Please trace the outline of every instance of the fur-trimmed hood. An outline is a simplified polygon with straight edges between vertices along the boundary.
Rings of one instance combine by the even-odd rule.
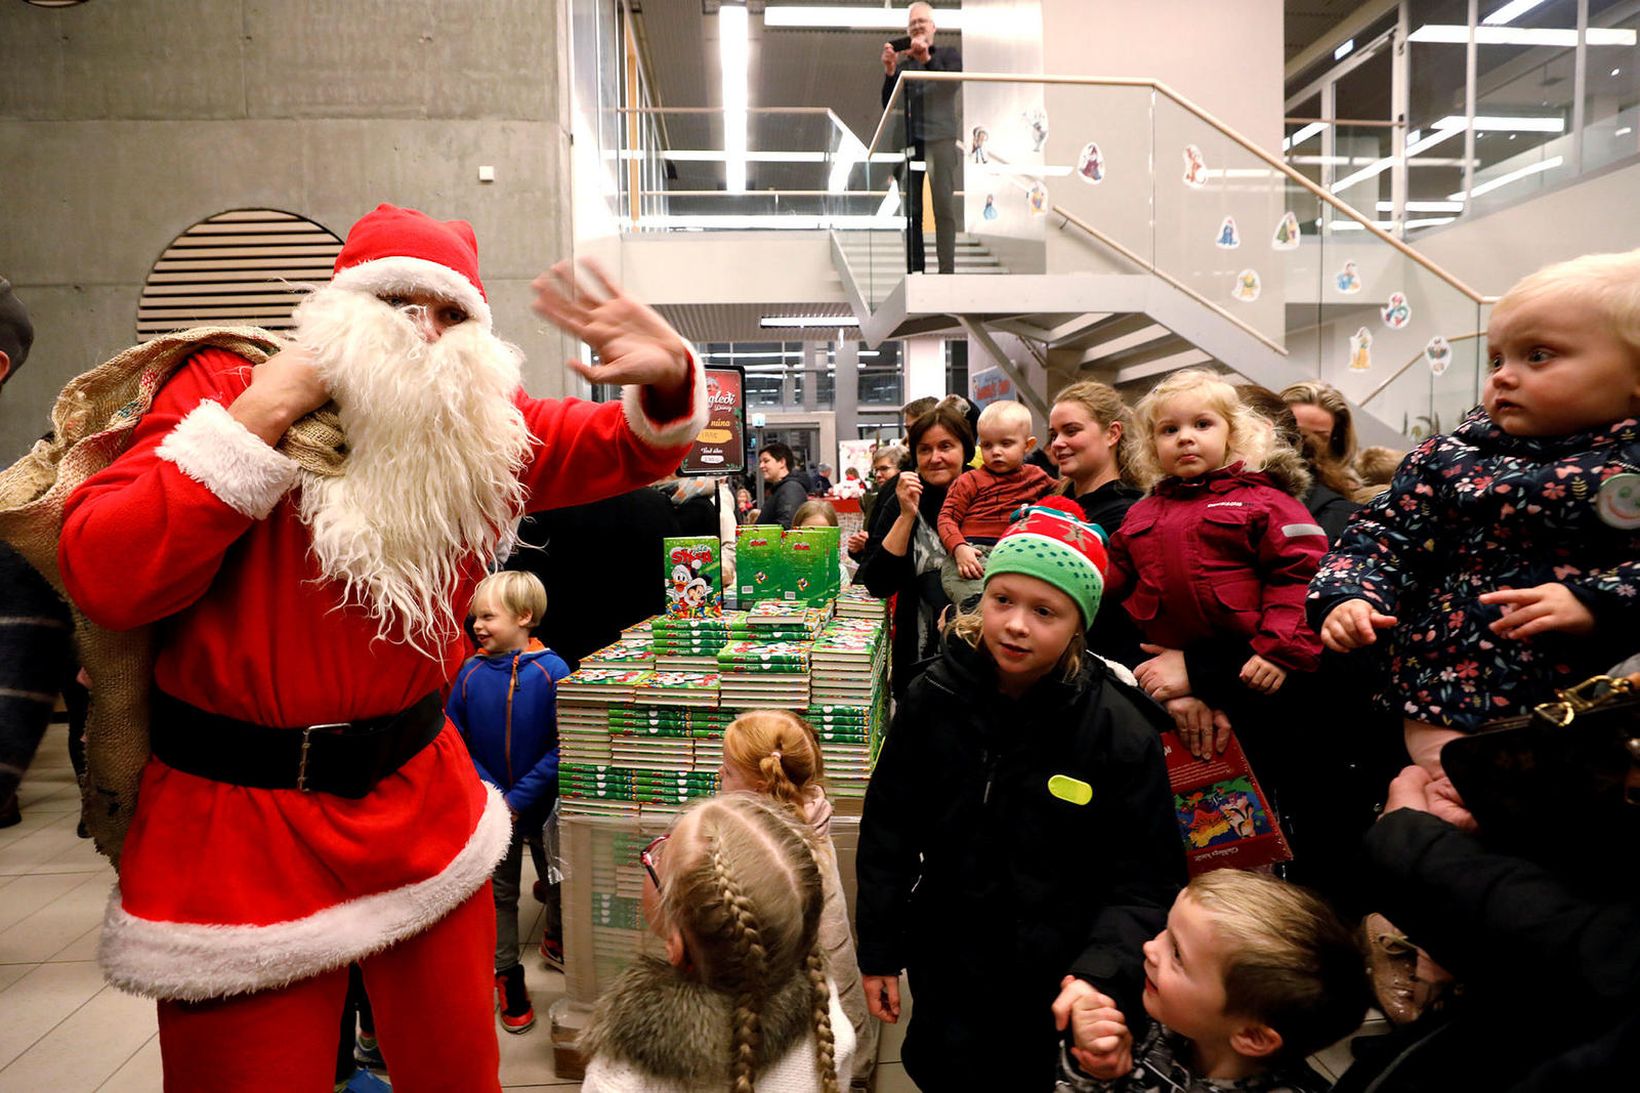
[[[1266,457],[1262,473],[1269,477],[1272,484],[1295,498],[1302,499],[1311,487],[1313,476],[1302,454],[1287,444],[1275,444]]]
[[[578,1048],[590,1063],[596,1056],[627,1065],[661,1082],[727,1088],[732,1082],[731,1063],[733,998],[708,986],[662,960],[646,956],[624,971],[598,1001],[593,1018],[580,1038]],[[814,1026],[811,986],[801,968],[767,997],[760,1010],[762,1037],[755,1070],[762,1073],[808,1039]]]

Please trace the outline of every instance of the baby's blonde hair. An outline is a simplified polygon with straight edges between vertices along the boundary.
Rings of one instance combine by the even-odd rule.
[[[1275,444],[1274,430],[1265,419],[1242,401],[1234,386],[1212,372],[1200,369],[1187,369],[1169,375],[1141,399],[1134,411],[1133,427],[1124,437],[1124,466],[1130,467],[1135,483],[1147,489],[1165,476],[1157,459],[1154,434],[1155,422],[1161,408],[1177,397],[1188,394],[1204,398],[1211,409],[1225,418],[1230,426],[1225,465],[1241,460],[1249,471],[1263,470]]]
[[[1612,332],[1631,350],[1632,363],[1640,364],[1640,249],[1624,252],[1591,254],[1548,265],[1521,279],[1500,298],[1493,307],[1493,315],[1527,302],[1555,295],[1569,295],[1594,305],[1611,325]]]
[[[804,807],[806,791],[823,776],[823,763],[815,731],[806,721],[786,709],[748,710],[734,719],[725,731],[723,742],[724,760],[744,772],[768,794],[794,810]]]
[[[1027,436],[1031,434],[1032,422],[1030,410],[1021,403],[1011,400],[999,400],[984,407],[978,417],[976,425],[979,430],[994,426],[1010,430],[1022,429]]]
[[[662,853],[664,875],[659,904],[664,924],[679,930],[703,984],[734,998],[730,1033],[732,1086],[734,1093],[752,1093],[762,1032],[760,1008],[771,986],[803,973],[810,984],[818,1077],[825,1093],[837,1093],[834,1034],[830,1022],[830,990],[819,928],[823,898],[821,876],[812,841],[786,810],[765,798],[747,794],[733,794],[693,804],[679,819]]]
[[[507,570],[489,575],[477,584],[470,602],[469,611],[474,614],[482,603],[489,602],[502,608],[516,618],[530,617],[529,629],[533,630],[541,625],[547,608],[547,593],[538,576],[528,572]]]

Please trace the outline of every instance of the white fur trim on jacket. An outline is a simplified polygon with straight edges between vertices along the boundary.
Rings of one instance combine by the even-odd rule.
[[[377,295],[423,291],[430,292],[460,305],[487,330],[492,330],[492,311],[478,288],[463,275],[448,267],[423,259],[405,256],[397,256],[364,262],[337,273],[329,283],[333,286]]]
[[[690,412],[686,417],[667,422],[658,422],[651,418],[644,409],[641,397],[643,387],[636,385],[623,386],[622,401],[625,418],[635,434],[648,445],[658,448],[678,447],[692,442],[707,422],[709,413],[704,367],[694,347],[686,344],[692,375],[693,390]]]
[[[486,881],[508,848],[512,825],[504,798],[488,783],[485,810],[465,846],[441,872],[417,883],[347,901],[302,918],[263,926],[193,924],[142,919],[125,912],[116,884],[105,917],[98,955],[107,981],[123,990],[157,999],[199,1001],[280,987],[347,964],[424,931],[463,902]]]
[[[258,520],[265,518],[279,500],[297,482],[298,464],[255,436],[220,403],[207,399],[180,421],[155,450],[158,456],[175,464],[185,475],[203,484],[225,503],[245,516]]]

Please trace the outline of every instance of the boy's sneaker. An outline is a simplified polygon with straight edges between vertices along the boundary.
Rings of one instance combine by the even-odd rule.
[[[353,1056],[356,1063],[363,1067],[375,1069],[385,1069],[386,1065],[376,1038],[367,1036],[362,1032],[357,1035]]]
[[[544,934],[539,949],[540,954],[548,968],[561,972],[565,971],[564,952],[561,938],[557,938]]]
[[[496,975],[495,980],[502,1028],[509,1033],[520,1034],[527,1031],[535,1025],[536,1017],[525,983],[524,967],[520,964],[516,964]]]

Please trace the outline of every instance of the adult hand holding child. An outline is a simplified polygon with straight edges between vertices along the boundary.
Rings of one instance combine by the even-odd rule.
[[[1079,1068],[1092,1077],[1107,1081],[1126,1076],[1133,1068],[1132,1052],[1133,1037],[1125,1017],[1114,1000],[1083,980],[1068,974],[1062,981],[1060,994],[1052,1006],[1056,1029],[1062,1032],[1069,1026],[1075,1043],[1069,1052]]]

